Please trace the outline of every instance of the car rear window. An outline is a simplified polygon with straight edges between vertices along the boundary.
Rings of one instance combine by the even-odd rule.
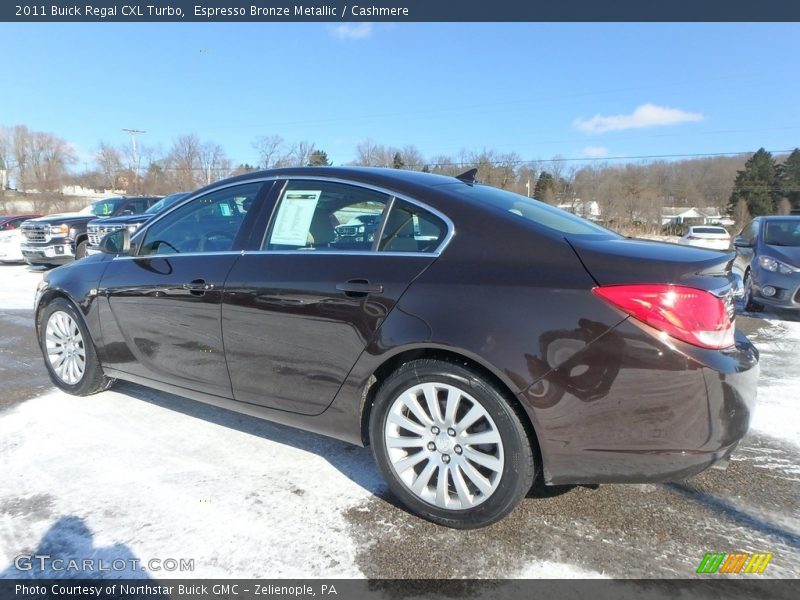
[[[470,185],[454,183],[443,186],[461,195],[501,209],[516,215],[523,219],[530,221],[560,233],[574,235],[600,235],[608,237],[623,237],[618,234],[599,225],[577,216],[539,201],[507,191],[483,185]]]
[[[727,230],[721,227],[692,227],[691,229],[692,233],[709,234],[728,234]]]

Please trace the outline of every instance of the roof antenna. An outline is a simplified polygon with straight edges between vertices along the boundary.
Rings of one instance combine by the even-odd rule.
[[[474,184],[477,182],[476,177],[478,170],[477,168],[473,168],[461,174],[456,176],[456,179],[468,184]]]

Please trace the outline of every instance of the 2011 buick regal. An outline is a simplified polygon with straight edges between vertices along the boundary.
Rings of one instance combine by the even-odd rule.
[[[547,484],[654,481],[686,477],[728,458],[747,429],[756,394],[758,351],[734,326],[732,254],[627,238],[537,201],[475,183],[469,174],[456,178],[394,170],[345,168],[305,168],[261,172],[227,180],[197,191],[132,235],[125,228],[103,238],[103,253],[47,273],[36,297],[36,324],[47,370],[58,387],[76,395],[93,394],[123,379],[373,448],[376,461],[394,493],[416,514],[460,529],[488,525],[509,513],[527,493],[539,472]],[[376,223],[356,232],[353,223]]]

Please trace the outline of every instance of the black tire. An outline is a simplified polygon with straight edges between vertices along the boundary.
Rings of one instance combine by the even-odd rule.
[[[752,279],[749,269],[745,275],[743,286],[744,288],[743,307],[745,311],[754,312],[759,312],[763,310],[763,305],[753,300],[752,295]]]
[[[88,243],[86,239],[77,244],[75,254],[75,260],[80,260],[86,256],[87,247]]]
[[[519,416],[504,394],[476,370],[449,361],[422,359],[406,363],[385,380],[376,394],[369,422],[370,440],[376,461],[391,490],[410,511],[423,518],[452,528],[465,529],[484,527],[500,520],[514,509],[531,488],[537,472],[531,441]],[[434,426],[430,429],[401,403],[416,386],[432,383],[439,387],[433,388],[440,414],[431,418],[431,408],[424,409],[429,425],[439,422],[441,427]],[[486,481],[492,480],[493,489],[483,495],[465,469],[484,471],[478,463],[466,459],[487,448],[491,448],[490,458],[500,456],[502,464],[493,470],[487,469]],[[406,479],[423,479],[420,474],[430,468],[436,477],[436,483],[424,484],[424,492],[414,492],[395,470],[394,463],[423,454],[427,457],[413,466],[400,470]],[[407,431],[394,439],[413,439],[421,450],[400,455],[405,449],[392,449],[394,459],[390,455],[385,436],[394,436],[394,432]],[[482,417],[472,425],[457,431],[458,426],[467,422],[463,411],[470,412],[476,402],[489,418]],[[454,403],[458,411],[451,420],[443,416],[450,401],[446,391],[453,388],[463,395]],[[411,418],[422,434],[396,427],[397,410]],[[485,433],[500,437],[500,444],[469,444],[469,436]],[[462,498],[478,499],[474,505],[462,508]],[[444,473],[444,479],[441,503],[438,492],[439,476]],[[439,436],[425,442],[430,430],[435,430]],[[436,495],[430,501],[423,498],[421,494]],[[417,400],[427,397],[420,391]]]
[[[63,298],[55,298],[42,309],[39,315],[39,344],[42,351],[44,362],[51,380],[60,389],[76,396],[87,396],[107,389],[113,384],[114,380],[105,376],[94,345],[88,330],[81,315],[72,303]],[[56,371],[48,355],[47,342],[47,326],[52,316],[57,313],[64,313],[70,317],[80,332],[82,341],[79,345],[84,354],[84,366],[82,374],[78,380],[74,382],[65,381]]]

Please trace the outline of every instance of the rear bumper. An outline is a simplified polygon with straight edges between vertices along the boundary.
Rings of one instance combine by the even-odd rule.
[[[647,325],[628,319],[525,390],[520,398],[534,425],[541,450],[545,481],[550,484],[605,483],[638,483],[673,480],[691,476],[729,457],[747,431],[755,404],[758,373],[758,352],[746,337],[737,332],[736,346],[723,351],[706,350],[671,340],[660,340]]]
[[[73,243],[69,240],[62,240],[64,241],[53,242],[45,244],[32,244],[30,243],[22,244],[20,248],[25,261],[31,264],[65,264],[75,260]]]

